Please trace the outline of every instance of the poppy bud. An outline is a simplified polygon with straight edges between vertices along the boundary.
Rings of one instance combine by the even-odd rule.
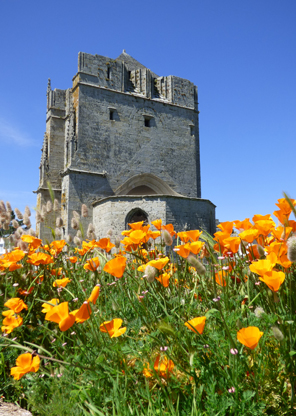
[[[29,217],[25,214],[24,213],[23,222],[27,227],[30,227],[31,223]]]
[[[94,232],[89,233],[87,234],[87,238],[90,240],[96,240],[96,236]]]
[[[14,219],[13,221],[12,219],[12,225],[16,230],[19,226],[19,225],[18,221]]]
[[[60,202],[56,199],[54,199],[53,211],[56,212],[58,212],[60,208],[59,203]]]
[[[81,211],[81,216],[85,218],[89,217],[88,216],[88,209],[86,205],[84,204],[82,204]]]
[[[117,237],[115,241],[115,245],[118,250],[120,246],[120,241],[121,241],[119,237]]]
[[[264,248],[259,244],[258,243],[257,248],[258,252],[260,256],[261,257],[265,255]]]
[[[29,218],[31,216],[31,212],[29,207],[27,205],[25,208],[25,213]]]
[[[17,218],[21,220],[22,218],[23,220],[23,215],[22,214],[18,208],[14,208],[16,209],[14,211],[17,216]]]
[[[82,238],[82,234],[80,230],[78,230],[76,235],[80,240]]]
[[[163,240],[165,244],[165,245],[170,246],[172,245],[173,241],[172,237],[168,231],[167,230],[163,230],[162,235]]]
[[[77,211],[73,211],[73,216],[78,222],[80,219],[80,215]]]
[[[145,268],[145,273],[144,277],[145,277],[148,283],[152,283],[155,279],[156,273],[157,272],[156,268],[153,267],[149,265]]]
[[[8,202],[6,202],[6,211],[8,212],[12,212],[11,204]]]
[[[74,243],[76,246],[80,246],[81,245],[81,241],[76,235],[74,238]]]
[[[69,235],[66,237],[67,242],[70,244],[73,240],[73,238],[71,234],[67,234]]]
[[[188,263],[190,263],[196,270],[198,274],[202,275],[206,273],[206,270],[202,263],[195,257],[193,255],[189,255],[187,259]]]
[[[42,206],[41,213],[42,217],[46,217],[47,213],[46,205],[43,204]]]
[[[18,227],[17,231],[20,235],[21,236],[24,232],[23,228],[22,227]]]
[[[77,218],[72,218],[71,221],[71,226],[74,230],[78,229],[78,223],[76,219]]]
[[[56,227],[62,227],[63,225],[63,219],[62,221],[61,217],[57,217],[56,220]]]
[[[113,230],[111,229],[110,228],[107,232],[107,237],[110,237],[108,238],[112,237],[113,233]]]
[[[42,217],[39,211],[36,210],[36,222],[37,224],[41,222],[42,221]]]
[[[288,249],[287,256],[290,262],[296,262],[296,236],[291,236],[287,241]]]
[[[9,230],[9,225],[11,224],[7,221],[6,220],[3,224],[3,229],[5,230]]]
[[[254,311],[255,314],[257,318],[261,318],[262,316],[265,312],[263,308],[259,306],[260,307],[256,307]]]
[[[6,207],[4,202],[2,199],[0,202],[0,213],[1,211],[4,212],[6,211]]]
[[[272,327],[271,328],[274,336],[278,341],[282,341],[284,339],[284,335],[283,334],[278,327],[274,326]]]
[[[60,238],[62,234],[61,229],[57,227],[55,229],[55,236],[56,238]]]
[[[34,229],[32,228],[30,228],[29,231],[29,235],[34,236],[32,237],[36,237],[36,233]]]
[[[51,213],[52,211],[52,204],[50,200],[48,202],[47,200],[46,207],[46,211],[47,213]]]
[[[28,247],[28,244],[21,240],[20,240],[18,245],[21,250],[23,251],[27,251]]]

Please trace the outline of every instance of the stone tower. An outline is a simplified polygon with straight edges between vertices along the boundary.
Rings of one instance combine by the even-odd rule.
[[[40,180],[37,192],[37,208],[49,198],[47,183],[49,180],[61,207],[61,214],[64,224],[63,234],[73,233],[70,225],[73,210],[80,211],[81,203],[89,207],[89,218],[84,220],[84,228],[90,221],[94,224],[96,236],[103,237],[111,227],[115,235],[119,235],[129,222],[144,219],[149,222],[160,217],[166,223],[173,223],[176,230],[203,228],[211,233],[215,232],[215,206],[208,200],[201,199],[198,98],[196,86],[188,80],[173,76],[159,77],[124,51],[116,60],[102,56],[78,53],[78,71],[73,80],[72,88],[66,90],[52,89],[49,81],[47,92],[46,132],[44,138],[40,168]],[[38,230],[39,237],[51,240],[51,230],[41,223]]]

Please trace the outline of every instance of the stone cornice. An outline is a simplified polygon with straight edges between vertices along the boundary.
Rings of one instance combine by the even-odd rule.
[[[89,171],[77,169],[71,168],[70,167],[65,170],[66,171],[60,172],[60,176],[64,177],[65,176],[71,173],[82,174],[87,174],[96,175],[104,177],[108,176],[106,171],[101,172]]]

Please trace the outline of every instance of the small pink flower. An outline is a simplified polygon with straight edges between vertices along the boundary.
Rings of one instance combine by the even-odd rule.
[[[234,348],[232,348],[231,350],[230,348],[230,353],[233,355],[237,355],[238,354],[238,350]]]
[[[235,387],[230,387],[232,388],[228,389],[229,394],[230,393],[234,393],[235,391]]]
[[[66,344],[67,346],[67,342],[64,342],[62,345],[63,348]]]

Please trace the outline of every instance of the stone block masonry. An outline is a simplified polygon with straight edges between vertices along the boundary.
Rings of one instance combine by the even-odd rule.
[[[210,232],[214,231],[215,213],[214,205],[201,199],[199,129],[199,118],[197,88],[191,81],[173,76],[160,77],[123,51],[117,59],[83,53],[78,54],[78,71],[73,79],[72,88],[65,90],[52,89],[49,81],[47,92],[47,106],[46,129],[42,150],[39,187],[37,191],[39,207],[48,198],[47,181],[51,183],[61,204],[61,215],[64,222],[63,232],[65,236],[71,232],[70,225],[73,210],[79,211],[82,204],[88,205],[90,216],[83,224],[86,228],[89,222],[93,222],[99,235],[112,228],[127,227],[126,218],[132,221],[141,214],[148,221],[157,214],[165,222],[171,222],[178,228],[202,225]],[[44,226],[39,226],[39,236],[50,237]],[[133,211],[138,214],[133,218]]]

